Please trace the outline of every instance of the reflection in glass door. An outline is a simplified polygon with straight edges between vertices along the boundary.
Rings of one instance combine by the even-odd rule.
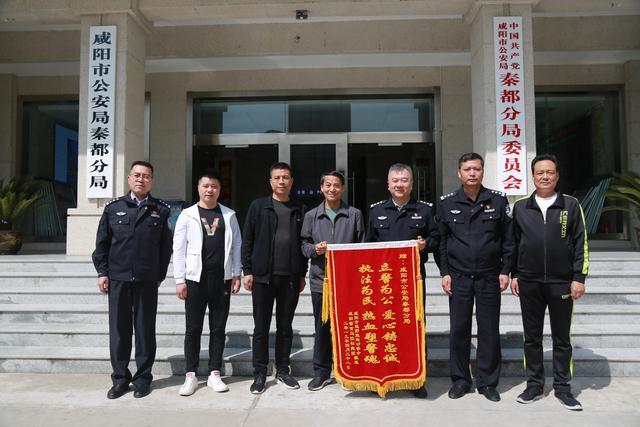
[[[435,193],[435,143],[410,143],[389,145],[372,143],[348,144],[348,202],[355,207],[366,213],[371,204],[389,197],[387,182],[388,167],[395,163],[404,163],[413,167],[414,179],[413,196],[418,199],[434,203]]]
[[[219,199],[220,203],[230,207],[236,211],[240,225],[244,224],[244,219],[249,206],[253,199],[270,194],[271,190],[269,184],[269,167],[278,160],[278,146],[273,144],[255,145],[237,146],[232,148],[220,145],[195,146],[193,153],[193,203],[197,201],[198,197],[196,180],[199,173],[205,169],[215,169],[220,173],[222,181],[222,191]]]
[[[294,174],[294,181],[291,194],[304,202],[308,209],[310,209],[320,204],[323,199],[323,195],[320,191],[320,177],[323,172],[329,172],[336,169],[336,144],[311,144],[299,145],[293,144],[290,148],[290,154],[291,164]]]

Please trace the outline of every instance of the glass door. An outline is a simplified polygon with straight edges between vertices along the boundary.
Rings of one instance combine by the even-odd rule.
[[[395,163],[404,163],[412,167],[414,176],[413,196],[417,199],[433,203],[436,195],[435,146],[431,141],[422,143],[354,143],[348,145],[348,202],[355,207],[366,213],[371,204],[389,197],[387,181],[388,167]]]

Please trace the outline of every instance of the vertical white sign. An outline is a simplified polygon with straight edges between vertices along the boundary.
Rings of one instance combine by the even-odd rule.
[[[91,26],[90,31],[88,77],[88,92],[86,108],[87,114],[87,198],[114,198],[114,134],[115,130],[114,121],[116,73],[116,26]]]
[[[494,17],[495,80],[495,84],[497,147],[498,189],[509,195],[527,195],[527,179],[525,125],[525,108],[522,17],[517,17]]]

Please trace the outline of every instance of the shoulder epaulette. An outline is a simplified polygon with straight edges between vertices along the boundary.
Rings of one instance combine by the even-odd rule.
[[[421,200],[417,200],[418,203],[424,204],[430,207],[433,207],[433,203],[428,202]]]
[[[501,191],[491,189],[490,191],[491,193],[499,195],[506,198],[506,193]]]
[[[106,207],[115,202],[119,200],[119,198],[115,198],[111,200],[105,204],[105,208]]]
[[[455,191],[450,193],[442,195],[440,198],[442,200],[444,200],[451,197],[456,195],[457,193],[457,191]]]
[[[162,205],[163,205],[169,209],[171,209],[171,206],[167,203],[164,201],[160,199],[155,199]]]
[[[370,208],[372,208],[385,202],[386,202],[386,198],[385,200],[382,200],[374,203],[370,205]]]

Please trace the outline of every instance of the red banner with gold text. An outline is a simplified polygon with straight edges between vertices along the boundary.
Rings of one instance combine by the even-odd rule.
[[[365,390],[377,392],[383,398],[388,391],[417,389],[425,382],[426,374],[423,287],[420,271],[420,259],[416,241],[401,241],[357,244],[331,244],[327,246],[326,263],[326,276],[323,293],[323,318],[326,322],[330,316],[333,343],[334,369],[336,380],[346,388],[357,391]]]

